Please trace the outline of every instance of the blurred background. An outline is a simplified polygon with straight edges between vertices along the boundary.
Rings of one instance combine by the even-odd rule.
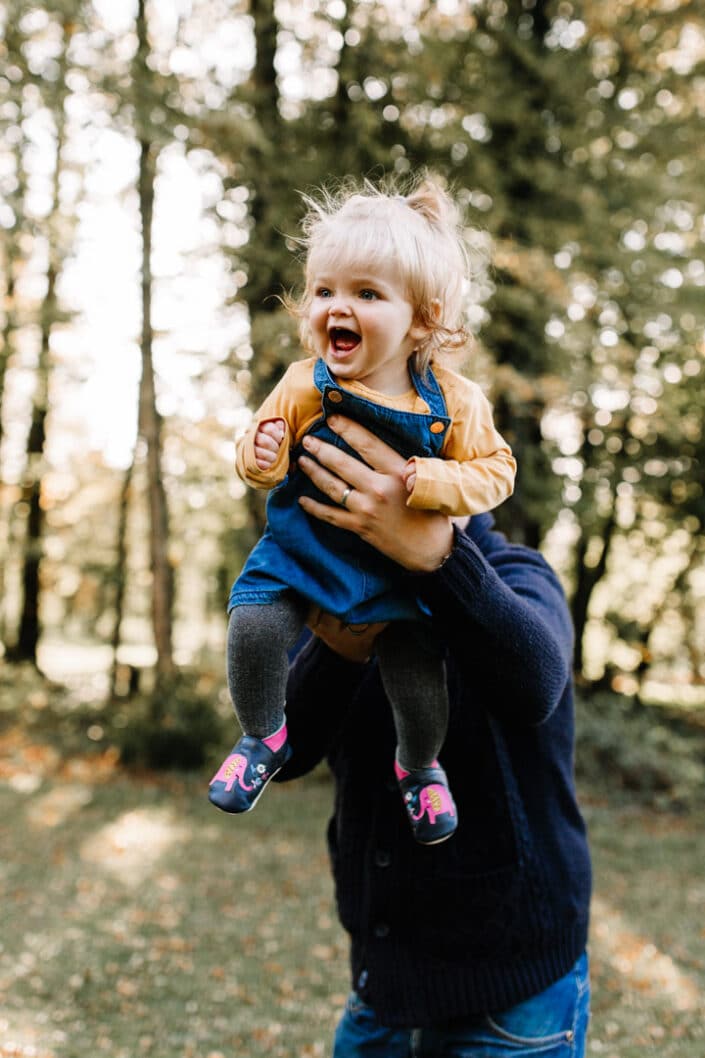
[[[412,176],[424,166],[443,174],[465,209],[473,243],[493,264],[476,282],[468,319],[477,339],[466,370],[483,384],[519,459],[518,491],[497,517],[510,537],[543,548],[564,579],[576,626],[578,679],[650,701],[704,702],[703,371],[705,344],[704,22],[693,3],[460,2],[227,2],[223,0],[62,0],[41,4],[15,0],[0,4],[4,40],[0,79],[1,393],[0,630],[6,664],[28,660],[58,678],[93,673],[95,694],[122,691],[113,663],[166,674],[207,657],[223,643],[225,597],[262,517],[257,498],[247,494],[233,472],[233,435],[291,360],[300,355],[293,327],[275,295],[296,287],[300,270],[293,241],[302,211],[301,192],[346,176]]]
[[[300,282],[295,240],[305,192],[348,176],[411,178],[425,166],[441,174],[465,209],[469,239],[481,261],[467,307],[475,342],[465,369],[486,391],[520,464],[516,494],[496,515],[509,537],[541,548],[562,577],[575,621],[581,778],[593,790],[636,791],[649,811],[685,812],[705,779],[705,500],[703,496],[705,333],[705,16],[696,0],[380,0],[0,0],[0,712],[4,778],[15,796],[39,793],[72,754],[84,755],[78,793],[37,817],[44,828],[72,818],[115,765],[203,767],[233,738],[222,660],[227,592],[262,525],[262,497],[243,487],[234,473],[234,435],[299,351],[294,327],[276,296]],[[602,905],[604,988],[620,976],[637,933]],[[662,936],[646,959],[646,979],[697,1007],[698,988],[658,954]],[[102,849],[153,846],[165,822],[130,814]],[[661,1007],[648,1053],[678,1054],[663,1041],[665,1011],[681,1007]],[[681,937],[680,966],[704,969],[688,946],[702,926]],[[624,1025],[614,1013],[599,1028],[606,1053]],[[644,866],[655,817],[650,814],[639,853],[649,886],[660,883]],[[276,1032],[240,1053],[274,1053]],[[303,1036],[296,1055],[325,1053]],[[345,960],[326,939],[322,959]],[[691,889],[688,907],[702,906],[703,890]],[[132,1002],[128,978],[120,1002]]]

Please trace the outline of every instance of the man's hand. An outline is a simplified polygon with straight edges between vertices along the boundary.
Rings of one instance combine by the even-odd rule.
[[[373,644],[378,634],[386,627],[386,623],[373,623],[362,625],[349,625],[313,606],[307,615],[307,623],[313,633],[335,652],[350,661],[363,663],[368,660],[373,651]]]
[[[300,456],[298,464],[320,490],[339,505],[333,507],[304,496],[299,501],[306,512],[326,522],[355,533],[376,549],[410,571],[429,572],[437,568],[453,547],[452,519],[437,512],[407,508],[408,491],[405,481],[406,460],[363,426],[340,416],[333,416],[327,422],[362,458],[363,462],[332,445],[310,436],[304,437],[303,446],[315,459]]]

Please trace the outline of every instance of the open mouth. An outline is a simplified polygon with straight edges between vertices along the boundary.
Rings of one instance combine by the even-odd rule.
[[[342,354],[351,352],[360,342],[360,337],[357,333],[345,328],[334,327],[330,329],[329,334],[331,345],[334,351]]]

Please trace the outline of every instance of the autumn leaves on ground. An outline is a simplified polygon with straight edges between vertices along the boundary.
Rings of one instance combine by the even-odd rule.
[[[2,847],[3,928],[0,949],[0,1056],[44,1058],[236,1058],[325,1056],[347,988],[347,943],[336,920],[323,838],[332,789],[325,772],[271,792],[253,814],[237,821],[215,812],[204,798],[206,774],[126,772],[109,746],[91,751],[41,735],[42,725],[9,722],[7,709],[0,739],[0,839]],[[591,828],[596,874],[591,952],[594,974],[593,1025],[588,1053],[609,1058],[692,1058],[705,1052],[705,884],[702,873],[703,808],[696,803],[658,808],[590,783],[583,790],[583,803]]]

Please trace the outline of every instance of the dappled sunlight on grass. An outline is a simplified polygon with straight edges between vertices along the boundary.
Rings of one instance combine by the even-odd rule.
[[[594,924],[592,934],[593,948],[598,957],[607,962],[625,981],[630,987],[668,1002],[676,1011],[693,1011],[702,1010],[705,996],[694,980],[679,968],[675,958],[662,951],[647,937],[635,930],[626,922],[625,917],[603,899],[596,897],[593,901]]]
[[[589,1053],[606,1058],[641,1058],[648,1054],[664,1058],[697,1058],[705,1053],[705,955],[702,910],[705,893],[702,876],[702,854],[703,814],[697,798],[688,810],[659,811],[622,796],[613,804],[595,789],[582,800],[588,821],[594,860],[595,887],[590,948],[593,974],[593,1013]]]
[[[347,940],[336,917],[324,835],[334,793],[325,768],[304,780],[271,789],[254,812],[238,818],[214,811],[206,797],[210,768],[203,775],[122,771],[109,751],[73,757],[15,734],[0,744],[0,875],[6,912],[0,949],[0,1058],[322,1058],[330,1053],[332,1035],[349,987]],[[594,1009],[589,1054],[598,1058],[694,1058],[705,1053],[705,973],[701,910],[705,892],[698,846],[704,823],[700,811],[657,812],[624,797],[613,804],[603,787],[583,798],[595,852],[596,895],[591,946]],[[19,775],[37,775],[39,784],[30,792],[12,780]]]
[[[63,823],[72,815],[84,808],[92,799],[92,788],[83,784],[66,784],[34,798],[27,803],[26,818],[33,827],[56,827]]]
[[[59,1058],[54,1050],[48,1049],[40,1042],[40,1033],[31,1024],[31,1016],[26,1019],[21,1016],[8,1018],[0,1014],[0,1058]]]
[[[122,814],[118,819],[102,827],[84,841],[80,849],[81,859],[102,869],[117,877],[126,886],[139,886],[152,873],[164,854],[176,845],[185,843],[189,832],[169,808],[139,808]]]

